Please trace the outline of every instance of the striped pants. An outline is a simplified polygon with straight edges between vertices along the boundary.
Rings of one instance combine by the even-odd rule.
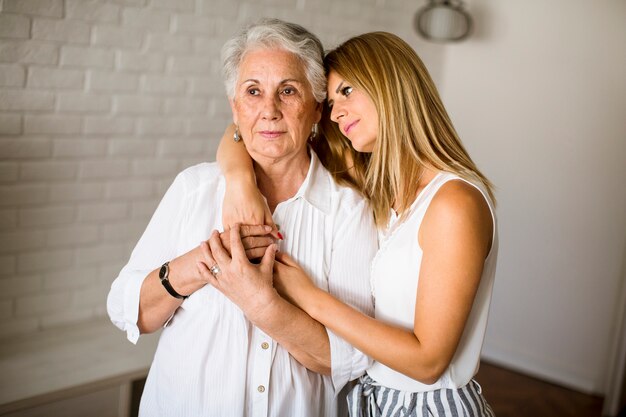
[[[481,394],[481,387],[473,380],[464,387],[457,389],[442,389],[425,392],[406,392],[378,385],[372,378],[366,374],[360,378],[358,383],[347,396],[350,417],[495,417],[495,415]]]

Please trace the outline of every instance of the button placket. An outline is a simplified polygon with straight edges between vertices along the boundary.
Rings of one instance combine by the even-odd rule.
[[[255,332],[254,350],[255,360],[255,371],[252,380],[253,384],[251,388],[256,391],[253,395],[253,417],[267,417],[268,409],[269,380],[271,371],[272,357],[272,350],[273,342],[271,338],[256,327]]]
[[[271,346],[270,341],[266,340],[262,340],[260,344],[260,357],[263,362],[267,365],[267,373],[263,373],[263,379],[262,383],[258,385],[257,390],[261,394],[265,393],[266,390],[269,383],[269,377],[271,365],[271,352],[270,348]]]

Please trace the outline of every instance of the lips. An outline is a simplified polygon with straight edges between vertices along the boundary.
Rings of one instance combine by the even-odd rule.
[[[357,120],[350,123],[344,127],[344,131],[345,135],[349,135],[348,134],[352,128],[360,121],[358,120]]]
[[[283,131],[265,130],[263,131],[259,131],[259,134],[266,138],[274,138],[278,137],[284,133]]]

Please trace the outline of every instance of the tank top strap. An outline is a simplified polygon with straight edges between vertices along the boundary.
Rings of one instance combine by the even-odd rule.
[[[480,180],[473,181],[463,178],[456,174],[442,171],[433,179],[416,199],[414,203],[416,213],[411,212],[409,216],[417,215],[420,219],[420,223],[433,198],[443,185],[452,180],[460,180],[474,187],[480,191],[488,206],[492,217],[493,227],[493,234],[492,239],[497,239],[497,221],[495,209],[495,206],[484,184]],[[413,205],[411,209],[413,210]]]
[[[418,196],[412,205],[411,210],[414,208],[428,206],[440,188],[448,182],[454,180],[460,180],[476,188],[480,191],[487,203],[493,215],[494,215],[494,205],[484,185],[479,180],[473,181],[463,178],[456,174],[448,172],[442,171],[438,174],[437,174]]]

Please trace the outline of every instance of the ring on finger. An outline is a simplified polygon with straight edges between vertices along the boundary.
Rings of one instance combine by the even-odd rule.
[[[218,264],[216,264],[209,268],[209,269],[211,273],[215,276],[221,272],[220,268],[219,268]]]

